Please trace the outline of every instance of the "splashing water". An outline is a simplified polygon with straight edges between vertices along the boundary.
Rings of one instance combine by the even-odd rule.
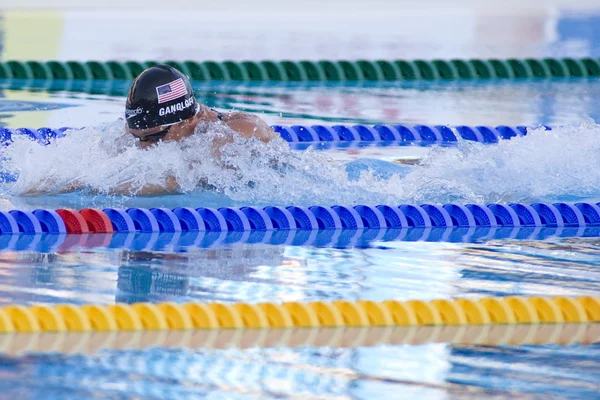
[[[4,196],[23,196],[33,193],[55,193],[64,187],[75,182],[83,188],[83,192],[105,193],[122,184],[128,184],[135,190],[147,184],[162,185],[168,176],[175,176],[184,193],[212,192],[241,203],[260,205],[370,204],[473,202],[504,202],[599,197],[600,170],[596,166],[600,158],[600,126],[590,123],[547,131],[538,130],[494,146],[461,140],[456,148],[433,148],[427,157],[407,172],[399,166],[383,175],[376,168],[363,166],[357,175],[349,178],[348,166],[331,160],[326,153],[310,150],[299,152],[290,150],[286,142],[278,139],[266,144],[254,139],[244,139],[234,134],[235,141],[223,146],[221,160],[214,158],[212,141],[233,133],[220,124],[203,124],[198,126],[196,134],[179,142],[164,142],[145,150],[136,147],[134,138],[123,133],[123,120],[108,125],[69,132],[67,136],[45,147],[20,137],[4,150],[3,172],[18,172],[18,180],[5,188]]]
[[[398,201],[397,191],[399,176],[382,185],[382,179],[370,173],[362,173],[359,179],[350,181],[344,165],[332,161],[324,153],[315,151],[293,152],[284,140],[278,139],[266,144],[256,139],[245,139],[233,134],[235,141],[222,147],[220,160],[214,157],[212,142],[234,133],[221,124],[199,124],[194,135],[179,142],[162,142],[145,150],[137,148],[133,137],[124,134],[122,120],[108,125],[69,132],[66,136],[47,146],[41,146],[26,139],[17,138],[6,150],[3,172],[18,171],[18,180],[5,194],[22,197],[31,193],[56,193],[62,188],[76,182],[88,191],[107,193],[113,188],[126,183],[136,190],[147,184],[162,185],[168,176],[174,176],[184,193],[209,190],[238,201],[255,204],[325,204],[392,203]]]
[[[527,136],[500,141],[499,145],[484,145],[474,142],[462,141],[457,148],[434,149],[421,163],[402,180],[404,195],[414,202],[434,201],[488,202],[571,201],[579,199],[596,200],[600,197],[600,126],[590,121],[577,126],[562,127],[547,131],[543,128],[528,132]]]

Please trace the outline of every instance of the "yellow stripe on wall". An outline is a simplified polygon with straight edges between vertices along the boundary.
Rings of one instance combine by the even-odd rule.
[[[3,49],[1,54],[0,59],[5,60],[42,60],[57,59],[61,44],[64,28],[64,21],[63,12],[55,11],[9,11],[2,14]]]

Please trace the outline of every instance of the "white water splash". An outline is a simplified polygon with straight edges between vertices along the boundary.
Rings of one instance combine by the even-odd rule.
[[[147,184],[162,184],[167,176],[175,176],[184,193],[196,193],[209,190],[238,202],[260,205],[302,205],[431,203],[464,202],[499,202],[561,199],[567,197],[600,198],[600,170],[597,166],[600,159],[600,126],[590,123],[546,131],[540,130],[494,145],[463,141],[455,148],[436,148],[407,174],[394,174],[386,179],[379,178],[376,171],[363,171],[357,179],[349,179],[345,166],[330,159],[325,152],[308,150],[301,152],[290,150],[285,140],[276,140],[266,144],[254,139],[249,140],[237,137],[234,142],[223,147],[222,163],[214,159],[211,141],[231,133],[226,127],[213,124],[199,125],[197,134],[179,143],[165,142],[146,150],[137,149],[134,138],[123,134],[123,122],[119,120],[109,125],[70,132],[67,136],[46,147],[21,138],[5,149],[4,171],[18,171],[19,179],[6,190],[4,196],[23,196],[33,192],[53,193],[75,181],[84,187],[84,192],[107,193],[115,187],[128,182],[134,189]]]
[[[527,136],[500,141],[499,145],[485,145],[473,142],[462,141],[457,148],[441,148],[433,151],[410,173],[402,181],[404,195],[415,202],[438,201],[445,202],[455,200],[463,202],[519,202],[600,197],[600,126],[590,121],[577,126],[562,127],[547,131],[543,128],[528,132]]]
[[[42,146],[21,138],[5,149],[8,160],[4,164],[3,171],[18,171],[19,177],[6,194],[16,196],[23,196],[32,193],[56,193],[73,182],[96,193],[108,193],[113,188],[126,183],[137,190],[146,184],[160,185],[164,183],[167,176],[174,176],[185,194],[209,188],[234,200],[255,204],[375,204],[396,202],[399,177],[385,182],[371,174],[363,173],[358,181],[350,181],[344,165],[334,163],[322,152],[314,151],[294,152],[283,139],[278,139],[266,144],[256,139],[244,139],[234,134],[235,142],[223,146],[221,161],[214,159],[212,141],[233,133],[224,126],[217,124],[204,124],[197,127],[196,134],[180,142],[163,142],[144,150],[137,148],[133,137],[124,134],[122,120],[108,125],[71,132],[48,146]]]

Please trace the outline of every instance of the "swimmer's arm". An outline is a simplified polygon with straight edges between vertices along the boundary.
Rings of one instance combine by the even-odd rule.
[[[147,184],[140,188],[136,188],[132,183],[126,183],[113,188],[109,192],[114,195],[127,195],[148,196],[170,194],[176,194],[180,188],[174,176],[170,176],[166,178],[165,185],[159,185]]]
[[[264,142],[268,142],[277,137],[279,137],[268,124],[260,118],[254,115],[242,112],[231,112],[223,115],[223,120],[225,124],[245,138],[256,137]]]
[[[24,190],[19,194],[22,196],[31,196],[48,195],[52,195],[68,193],[83,189],[83,187],[78,181],[74,180],[64,184],[58,188],[53,181],[47,181],[43,183],[39,183],[35,188],[32,187]]]
[[[149,196],[156,195],[173,194],[177,193],[180,188],[174,177],[168,177],[164,186],[160,185],[147,184],[140,188],[131,183],[122,184],[108,190],[108,193],[112,195],[128,195]],[[22,196],[33,196],[49,194],[61,194],[74,192],[85,189],[86,187],[76,182],[71,182],[59,188],[48,188],[40,186],[40,187],[28,189],[20,194]],[[101,194],[106,194],[106,191],[92,190],[89,192]]]

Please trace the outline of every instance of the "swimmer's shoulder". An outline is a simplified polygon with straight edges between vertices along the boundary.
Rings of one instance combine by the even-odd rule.
[[[246,112],[236,111],[221,112],[217,110],[207,107],[205,110],[211,113],[211,122],[220,122],[247,138],[254,136],[265,142],[267,142],[279,136],[267,123],[257,116]]]
[[[213,112],[216,116],[217,120],[222,121],[223,121],[224,117],[224,113],[221,112],[212,108],[209,108],[209,110]]]
[[[221,112],[213,108],[209,108],[213,115],[217,120],[225,123],[236,120],[259,120],[260,118],[250,113],[245,112],[241,111],[233,111]]]

